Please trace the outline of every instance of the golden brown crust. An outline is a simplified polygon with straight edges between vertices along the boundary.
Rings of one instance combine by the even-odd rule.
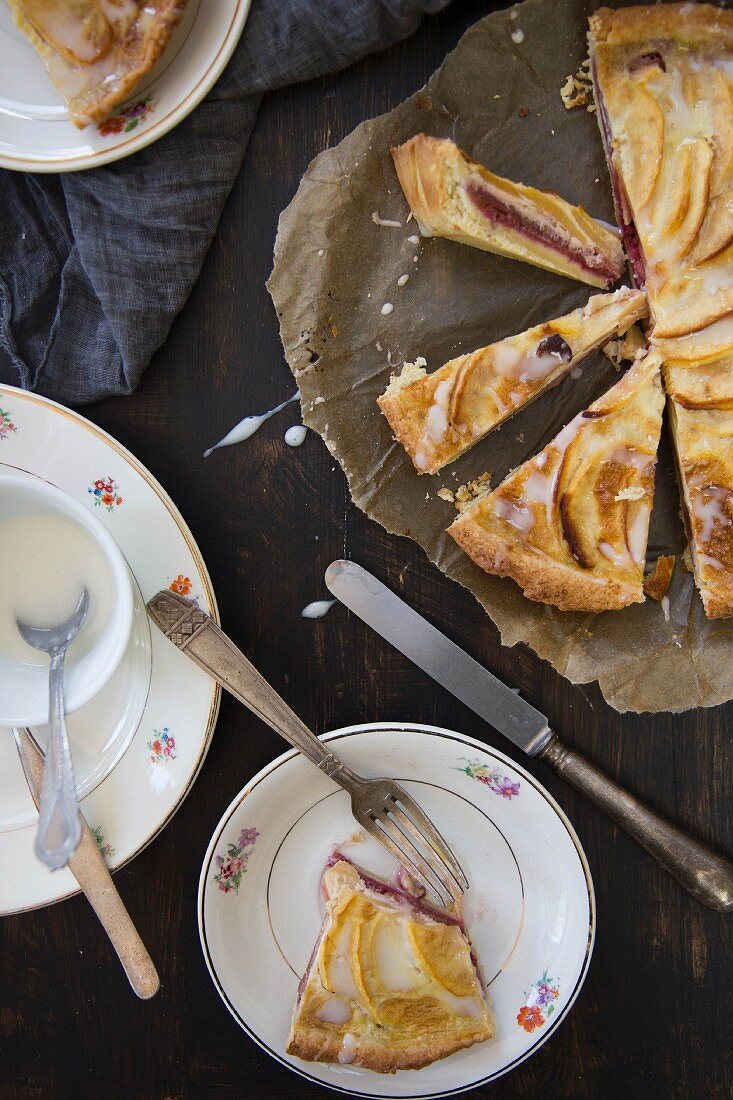
[[[598,611],[616,609],[643,600],[643,567],[654,486],[654,472],[663,405],[659,353],[651,353],[638,363],[607,393],[572,421],[541,453],[512,472],[497,489],[468,507],[447,531],[485,571],[514,579],[530,599],[555,605],[563,610]]]
[[[546,192],[497,176],[470,158],[451,141],[418,134],[402,145],[392,149],[393,160],[402,189],[419,224],[424,231],[529,263],[601,288],[608,287],[620,278],[623,268],[622,248],[618,236],[589,216],[582,207],[572,205],[554,193]]]
[[[360,1042],[356,1059],[359,1066],[377,1072],[390,1074],[402,1070],[418,1070],[458,1051],[494,1037],[494,1033],[488,1034],[477,1029],[476,1033],[459,1036],[431,1036],[429,1047],[419,1050],[388,1050],[378,1043]],[[304,1029],[290,1035],[286,1047],[286,1053],[308,1061],[338,1064],[342,1046],[341,1040],[329,1036],[325,1037],[321,1029]]]
[[[186,7],[188,0],[147,0],[139,16],[110,47],[103,55],[88,66],[70,63],[64,53],[42,37],[23,9],[23,0],[8,0],[15,21],[45,62],[55,86],[67,103],[71,120],[80,130],[90,123],[101,122],[133,93],[143,77],[154,67],[165,49]],[[88,86],[78,93],[68,94],[65,85],[69,75],[88,82]]]
[[[456,358],[428,376],[410,363],[377,400],[397,439],[407,451],[418,473],[434,473],[455,459],[555,383],[596,348],[625,331],[648,312],[644,293],[624,287],[614,293],[593,295],[586,304],[567,315],[532,328],[519,335]]]

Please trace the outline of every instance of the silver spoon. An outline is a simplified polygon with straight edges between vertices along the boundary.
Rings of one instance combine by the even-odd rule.
[[[66,651],[79,632],[87,615],[89,598],[85,588],[72,615],[59,625],[51,627],[34,627],[17,619],[18,629],[28,645],[50,656],[49,692],[49,735],[40,804],[38,828],[35,843],[35,851],[38,858],[52,869],[64,868],[81,841],[81,827],[73,768],[65,721],[63,678]]]

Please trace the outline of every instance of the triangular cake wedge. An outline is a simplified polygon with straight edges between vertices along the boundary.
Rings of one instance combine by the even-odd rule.
[[[684,505],[685,520],[696,580],[707,616],[713,618],[733,616],[733,356],[714,362],[700,364],[666,361],[664,369],[670,420]]]
[[[338,857],[322,876],[327,908],[320,935],[299,988],[297,1003],[286,1048],[287,1053],[308,1061],[353,1064],[382,1073],[421,1068],[470,1045],[493,1038],[497,1028],[461,917],[430,906],[405,891],[363,873],[347,860]]]
[[[419,473],[436,473],[560,379],[595,349],[627,331],[633,323],[647,315],[645,294],[625,287],[613,293],[593,295],[585,305],[564,316],[450,361],[429,376],[420,365],[406,364],[400,375],[393,377],[385,393],[377,400],[397,439],[404,446]]]
[[[574,206],[553,192],[547,192],[497,176],[473,160],[451,141],[419,134],[391,151],[403,192],[422,231],[430,235],[443,237],[528,263],[600,288],[608,288],[621,277],[624,265],[621,243],[617,234],[594,219],[581,206]]]
[[[640,360],[607,393],[571,421],[539,454],[516,469],[493,491],[471,504],[448,529],[455,541],[487,572],[515,579],[528,598],[567,610],[600,612],[643,601],[643,580],[649,520],[653,501],[655,465],[664,404],[660,373],[661,356],[653,351]]]
[[[71,121],[80,129],[103,120],[130,96],[160,58],[183,14],[188,0],[7,0],[16,24],[25,35],[43,61],[56,89],[67,105]]]
[[[696,343],[704,345],[707,338],[700,331],[733,313],[733,70],[733,12],[702,3],[662,3],[657,5],[598,9],[590,18],[589,46],[597,112],[612,180],[618,224],[622,227],[637,286],[647,286],[655,341],[699,333]]]

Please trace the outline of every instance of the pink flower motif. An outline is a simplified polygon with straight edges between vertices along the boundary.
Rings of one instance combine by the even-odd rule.
[[[519,794],[520,785],[519,782],[513,783],[509,778],[505,776],[504,779],[496,784],[496,793],[500,794],[503,798],[510,799]]]
[[[256,828],[246,828],[242,830],[238,839],[238,847],[241,849],[254,844],[258,836],[260,835]]]
[[[215,865],[218,870],[213,879],[224,892],[238,891],[243,876],[247,869],[247,862],[257,838],[260,835],[256,828],[250,827],[242,829],[236,844],[229,843],[226,856],[215,855]]]

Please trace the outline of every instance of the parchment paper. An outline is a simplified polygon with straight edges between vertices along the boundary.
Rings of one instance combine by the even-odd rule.
[[[269,288],[279,316],[285,354],[301,389],[304,423],[319,432],[346,472],[354,502],[389,531],[413,537],[446,575],[470,589],[497,625],[506,646],[523,641],[575,684],[597,679],[607,701],[619,711],[676,711],[717,704],[733,697],[733,620],[707,621],[691,578],[679,555],[670,592],[670,622],[656,601],[601,615],[562,612],[527,600],[513,581],[486,575],[444,533],[455,514],[452,504],[437,497],[438,487],[456,487],[489,469],[494,486],[512,468],[540,450],[560,428],[619,377],[602,353],[589,360],[580,379],[567,378],[435,477],[418,476],[375,403],[397,364],[424,355],[431,370],[453,357],[562,314],[585,302],[594,288],[446,240],[428,239],[415,246],[406,238],[417,233],[395,175],[388,149],[418,132],[449,137],[498,174],[558,192],[602,219],[614,221],[610,188],[595,117],[583,108],[564,110],[558,88],[587,54],[585,36],[591,3],[580,0],[524,0],[513,20],[505,10],[475,23],[423,89],[389,114],[367,121],[334,148],[319,155],[309,167],[292,202],[281,216]],[[681,552],[685,544],[669,441],[665,434],[659,460],[648,557]],[[381,227],[371,220],[373,212],[402,222],[402,228]],[[410,279],[401,289],[396,280],[405,273]],[[395,306],[391,314],[381,314],[387,301]],[[519,44],[511,36],[520,29],[525,37]]]

